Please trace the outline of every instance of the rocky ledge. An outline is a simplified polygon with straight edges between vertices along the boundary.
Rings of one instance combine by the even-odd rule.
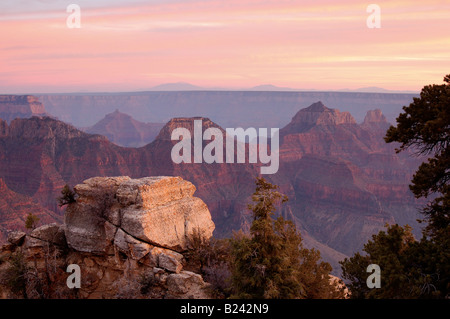
[[[36,297],[63,298],[130,298],[143,297],[142,291],[145,287],[148,291],[144,297],[161,298],[208,298],[207,285],[199,274],[184,270],[185,259],[183,254],[189,247],[191,236],[211,237],[215,227],[206,204],[200,199],[193,196],[196,189],[194,185],[178,177],[149,177],[138,179],[123,177],[99,177],[91,178],[74,187],[76,201],[68,204],[63,225],[53,224],[38,227],[28,234],[18,231],[8,233],[8,243],[0,248],[0,274],[4,272],[11,263],[5,262],[21,255],[28,269],[33,270],[35,281],[27,281],[26,293],[28,297]],[[81,288],[67,288],[66,281],[69,275],[66,271],[69,264],[79,265],[81,272]],[[0,292],[3,298],[15,297],[2,280],[0,284]],[[40,288],[36,288],[37,281]]]

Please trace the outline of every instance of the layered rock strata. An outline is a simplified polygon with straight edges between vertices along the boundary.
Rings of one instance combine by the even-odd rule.
[[[0,95],[0,118],[9,122],[16,118],[27,118],[33,116],[41,116],[48,115],[43,105],[37,97],[29,95]]]
[[[144,297],[161,298],[208,298],[207,285],[200,275],[183,269],[185,261],[183,254],[188,248],[192,236],[201,236],[207,239],[211,237],[215,227],[207,207],[200,199],[193,197],[195,186],[179,177],[149,177],[138,179],[123,177],[97,177],[89,179],[75,187],[76,201],[68,204],[64,224],[59,225],[55,223],[38,227],[28,234],[17,230],[8,234],[8,243],[0,249],[0,257],[3,262],[0,266],[0,273],[6,269],[9,260],[21,253],[29,269],[35,271],[41,285],[44,280],[50,288],[36,292],[34,286],[27,285],[27,297],[35,297],[41,293],[48,293],[46,297],[57,298],[130,298],[143,297],[142,290],[145,286],[149,290]],[[81,270],[81,289],[70,290],[65,283],[69,275],[65,270],[69,264],[77,264]],[[15,297],[3,287],[3,298]]]

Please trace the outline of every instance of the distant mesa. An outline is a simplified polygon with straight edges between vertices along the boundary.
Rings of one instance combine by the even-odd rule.
[[[336,91],[345,92],[351,92],[370,93],[400,93],[405,94],[418,93],[417,91],[405,90],[393,90],[377,87],[372,86],[370,87],[365,87],[354,89],[341,89]]]
[[[347,92],[356,92],[375,93],[390,93],[394,91],[392,91],[387,89],[371,86],[373,87],[365,87],[353,89],[349,89],[347,88],[338,90],[338,91]]]
[[[262,85],[259,85],[251,88],[250,90],[253,91],[297,91],[296,89],[285,87],[281,87],[270,84],[266,84]]]
[[[167,83],[159,85],[156,86],[151,88],[151,91],[184,91],[199,90],[203,90],[203,88],[189,83],[183,82],[178,82],[174,83]]]
[[[298,91],[297,89],[286,87],[281,87],[270,84],[264,84],[255,86],[248,89],[246,88],[238,88],[232,89],[221,87],[213,88],[209,88],[197,86],[186,82],[177,82],[175,83],[169,83],[161,84],[151,88],[150,91],[190,91],[203,90],[207,91],[212,90],[212,91],[216,90],[221,91],[261,91],[265,92],[276,91]]]

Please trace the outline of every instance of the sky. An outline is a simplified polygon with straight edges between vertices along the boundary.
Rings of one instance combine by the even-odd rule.
[[[450,1],[426,0],[417,1],[295,0],[164,0],[142,1],[106,0],[1,0],[0,5],[0,94],[29,93],[141,91],[163,83],[186,82],[206,88],[242,89],[265,84],[308,90],[332,90],[380,87],[391,90],[419,91],[425,85],[443,83],[443,77],[450,72]],[[68,28],[67,20],[73,21],[72,11],[67,12],[68,5],[74,3],[80,7],[80,28]],[[380,28],[369,28],[367,21],[375,12],[366,9],[372,2],[380,8]]]

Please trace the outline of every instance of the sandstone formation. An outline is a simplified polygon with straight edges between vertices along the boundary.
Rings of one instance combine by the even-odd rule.
[[[29,234],[19,231],[9,232],[8,243],[0,248],[0,275],[5,273],[9,260],[17,257],[20,252],[34,279],[27,281],[26,295],[30,298],[44,297],[51,298],[208,298],[208,284],[204,282],[202,276],[183,269],[185,259],[182,253],[189,248],[189,238],[195,233],[209,240],[215,227],[207,207],[201,200],[193,196],[195,188],[191,183],[178,177],[149,177],[138,179],[123,177],[98,177],[89,179],[75,187],[76,201],[69,204],[66,212],[64,224],[49,224],[38,227]],[[81,270],[81,288],[73,290],[69,289],[65,282],[70,274],[65,271],[70,264],[77,264]],[[19,297],[13,294],[0,276],[0,289],[4,298]]]
[[[74,188],[78,198],[76,202],[68,205],[65,216],[67,245],[75,250],[96,253],[104,253],[108,251],[112,242],[117,246],[129,249],[133,258],[139,259],[146,255],[153,247],[162,247],[176,251],[181,252],[187,249],[189,237],[197,230],[201,231],[200,236],[210,238],[215,227],[206,204],[199,198],[193,197],[195,186],[179,177],[149,177],[138,179],[131,179],[127,177],[95,177],[85,181]]]
[[[333,126],[345,124],[356,124],[356,122],[349,112],[341,112],[337,110],[328,108],[321,102],[319,101],[306,108],[301,110],[294,116],[289,124],[283,128],[280,133],[280,137],[290,134],[304,132],[316,126]]]
[[[368,111],[361,126],[362,128],[372,132],[378,132],[378,135],[383,134],[386,132],[390,125],[387,120],[386,118],[380,109],[374,109],[376,110],[372,110]]]
[[[164,125],[164,123],[146,123],[138,121],[129,116],[116,110],[112,113],[108,114],[101,120],[92,126],[84,129],[83,130],[88,133],[101,135],[107,137],[112,142],[120,146],[129,147],[141,147],[153,141]]]
[[[374,110],[369,110],[366,115],[364,119],[364,124],[375,123],[387,123],[386,117],[383,115],[381,110],[380,109],[376,109]]]

